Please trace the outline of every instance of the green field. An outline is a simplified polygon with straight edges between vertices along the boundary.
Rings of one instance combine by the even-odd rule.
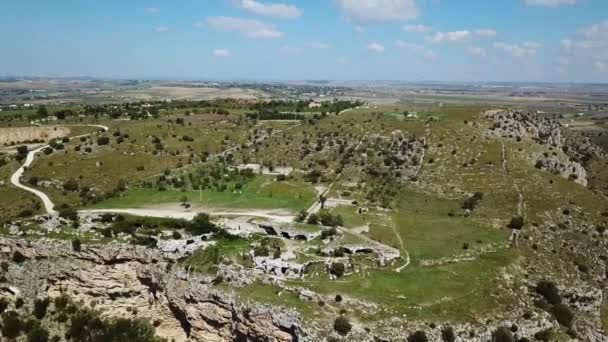
[[[262,176],[256,176],[253,180],[245,185],[241,190],[235,191],[226,190],[222,192],[210,190],[196,191],[179,191],[173,190],[161,191],[154,189],[147,189],[139,188],[130,190],[120,197],[110,199],[92,206],[95,208],[136,208],[149,205],[172,203],[179,203],[185,196],[190,203],[214,207],[242,209],[289,209],[295,211],[306,209],[315,201],[316,195],[313,189],[307,184],[300,181],[287,181],[279,182],[270,177]]]

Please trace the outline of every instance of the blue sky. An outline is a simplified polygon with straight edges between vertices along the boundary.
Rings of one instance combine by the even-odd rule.
[[[490,81],[608,82],[608,1],[603,0],[179,0],[2,0],[0,4],[1,22],[0,75],[57,76],[89,76],[121,78],[237,79],[291,80],[298,79]]]

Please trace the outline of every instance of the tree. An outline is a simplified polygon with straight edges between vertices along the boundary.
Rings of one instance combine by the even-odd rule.
[[[48,111],[46,107],[47,106],[42,105],[38,107],[37,112],[37,116],[40,118],[44,118],[48,117]]]
[[[24,145],[20,146],[18,146],[17,149],[18,154],[22,155],[26,155],[29,151],[28,146]]]
[[[513,217],[507,227],[511,229],[520,230],[524,227],[525,223],[525,221],[523,217],[521,216],[517,216]]]
[[[420,330],[415,332],[414,333],[409,335],[407,339],[408,342],[427,342],[429,341],[427,336],[425,332]]]
[[[59,212],[59,216],[65,219],[68,219],[73,221],[77,221],[78,219],[78,212],[73,208],[66,204],[65,204],[60,207]]]
[[[97,145],[102,146],[102,145],[106,145],[110,143],[110,139],[108,137],[102,136],[104,137],[99,137],[97,140]]]
[[[216,232],[218,229],[215,224],[212,223],[208,214],[204,213],[199,213],[190,223],[187,228],[192,234],[196,234],[198,235]]]
[[[325,204],[327,200],[327,199],[324,195],[320,195],[319,198],[319,202],[321,206],[321,209],[324,209]]]
[[[341,335],[346,335],[351,331],[352,327],[349,321],[346,317],[342,316],[338,316],[334,322],[333,329]]]
[[[313,213],[309,215],[307,222],[309,224],[317,224],[319,220],[318,216],[314,213]]]

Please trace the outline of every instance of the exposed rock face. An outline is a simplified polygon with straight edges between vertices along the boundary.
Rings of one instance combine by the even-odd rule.
[[[8,283],[27,297],[49,296],[53,297],[65,293],[75,300],[90,304],[94,302],[96,308],[102,310],[104,316],[119,317],[141,317],[149,320],[154,324],[158,335],[174,341],[229,341],[238,340],[261,341],[297,341],[302,337],[296,313],[288,311],[279,311],[267,306],[259,305],[248,307],[238,304],[233,295],[214,290],[207,279],[189,274],[171,260],[164,257],[159,252],[136,246],[115,245],[83,248],[82,252],[73,252],[69,243],[46,240],[27,241],[1,238],[0,243],[0,260],[11,260],[16,253],[22,254],[24,261],[18,264],[12,263],[7,276]]]
[[[587,173],[585,169],[578,163],[573,161],[563,162],[555,158],[549,157],[542,157],[537,160],[536,167],[540,169],[545,170],[569,179],[575,182],[584,186],[587,186],[588,183],[587,178]]]
[[[4,144],[19,143],[35,141],[46,141],[61,137],[66,136],[70,133],[70,129],[66,127],[51,126],[49,127],[22,127],[0,128],[0,144]]]
[[[488,135],[520,140],[527,139],[535,141],[539,144],[562,150],[570,160],[565,162],[549,156],[541,156],[537,159],[536,167],[562,176],[587,187],[587,173],[583,166],[589,160],[603,155],[601,149],[590,141],[587,137],[581,136],[569,131],[559,122],[549,118],[540,117],[534,114],[515,111],[494,110],[485,112],[484,116],[494,122]]]

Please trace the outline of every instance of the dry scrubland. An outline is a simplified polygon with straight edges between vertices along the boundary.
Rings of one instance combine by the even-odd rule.
[[[108,132],[65,142],[63,147],[40,155],[23,179],[49,194],[56,203],[82,208],[110,209],[175,207],[214,210],[276,209],[301,218],[289,227],[302,236],[313,234],[313,239],[255,235],[215,239],[215,246],[196,249],[179,263],[194,274],[212,277],[212,288],[237,292],[240,302],[261,302],[298,310],[304,326],[328,332],[336,316],[344,315],[364,335],[364,327],[395,336],[405,323],[426,329],[426,322],[444,321],[456,325],[523,321],[556,315],[548,304],[540,305],[532,287],[542,278],[558,281],[565,293],[572,293],[580,282],[593,286],[602,272],[599,252],[606,241],[598,227],[605,223],[606,198],[592,190],[600,184],[602,159],[593,161],[589,188],[537,167],[536,161],[544,152],[564,161],[570,159],[565,150],[536,142],[530,138],[500,137],[491,134],[493,122],[480,114],[489,108],[460,105],[415,107],[400,103],[365,106],[337,115],[303,117],[302,122],[254,121],[237,112],[228,115],[180,113],[142,120],[104,120],[110,127]],[[82,240],[93,245],[119,237],[141,245],[147,237],[167,233],[177,240],[189,232],[184,223],[139,221],[129,217],[133,230],[113,221],[102,239],[96,231]],[[270,273],[244,281],[242,274],[250,275],[262,256],[269,263],[286,255],[291,262],[306,266],[301,276],[282,278],[273,285]],[[29,195],[3,185],[0,191],[15,198],[16,205],[0,202],[4,214],[14,215],[19,207],[28,208]],[[235,171],[240,164],[261,164],[270,171],[266,175]],[[153,88],[158,94],[184,92],[182,96],[205,93],[204,89]],[[522,216],[523,225],[517,245],[509,241],[514,218]],[[238,228],[266,221],[253,213],[234,220]],[[320,193],[326,198],[324,210],[302,212],[315,204]],[[18,164],[12,162],[0,169],[4,180]],[[79,231],[66,225],[63,238],[72,239]],[[373,247],[371,252],[351,253],[353,246]],[[569,327],[562,322],[563,329],[554,329],[557,337],[563,339]],[[399,256],[385,262],[379,249],[388,254],[396,251]],[[244,272],[237,277],[225,270],[233,266]],[[270,172],[289,167],[293,171],[285,175]],[[577,312],[583,321],[589,317],[584,311]]]

